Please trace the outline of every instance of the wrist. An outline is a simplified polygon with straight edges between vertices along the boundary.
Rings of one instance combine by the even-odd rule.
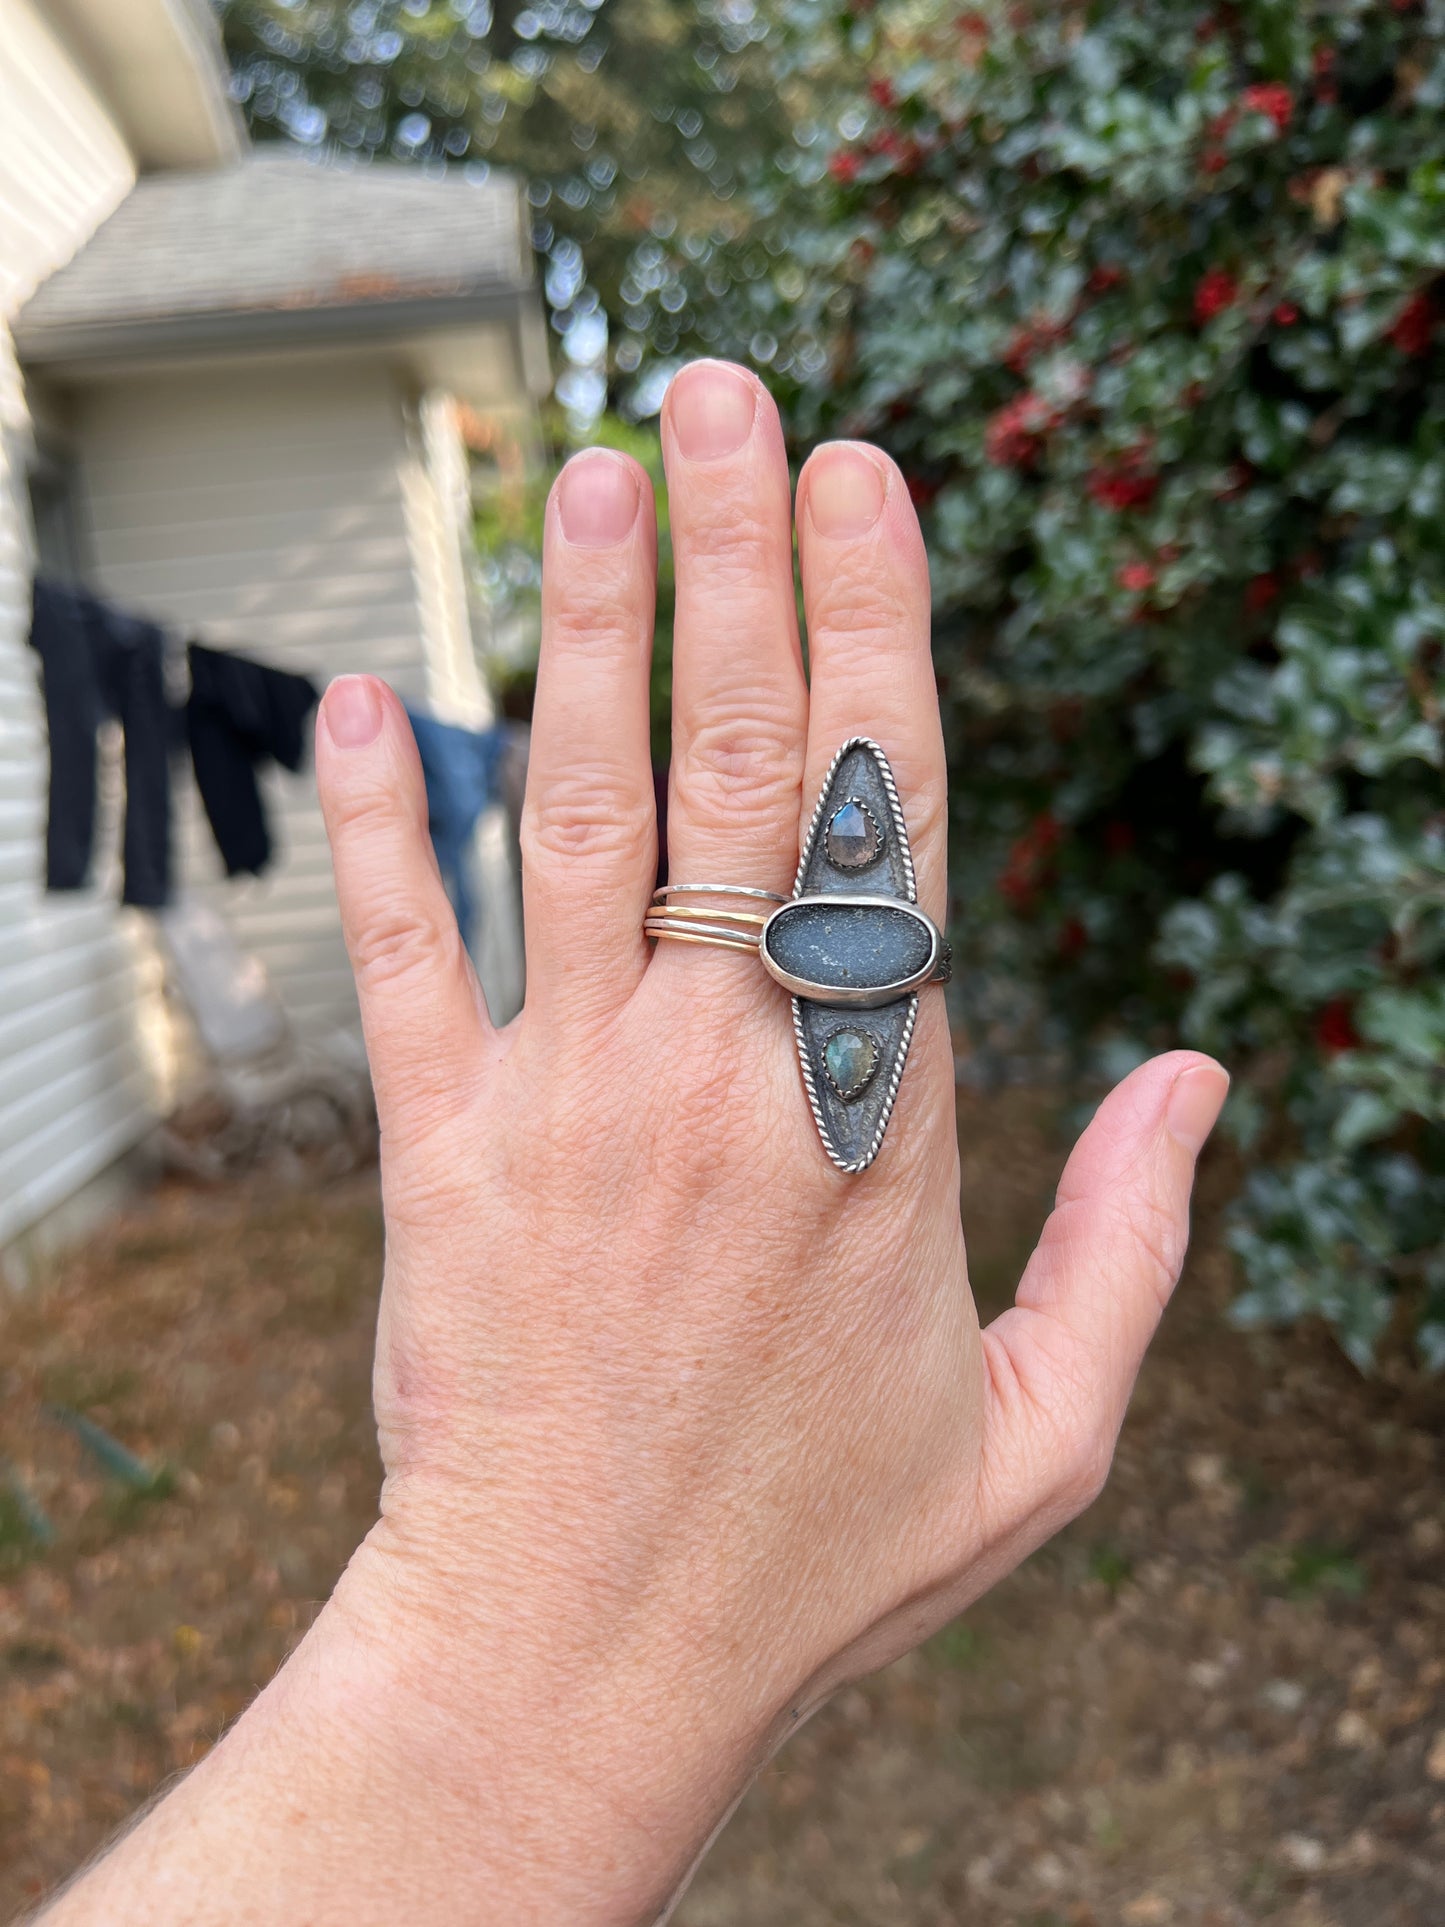
[[[555,1598],[497,1597],[450,1574],[444,1583],[382,1524],[362,1546],[312,1633],[293,1680],[277,1680],[303,1722],[358,1762],[394,1820],[383,1879],[397,1879],[396,1841],[411,1867],[406,1916],[419,1923],[467,1918],[612,1927],[655,1921],[768,1753],[776,1720],[679,1662],[662,1637],[651,1654],[635,1637],[612,1647]]]

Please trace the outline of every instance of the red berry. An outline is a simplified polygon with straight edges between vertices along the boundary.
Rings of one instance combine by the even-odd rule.
[[[1132,562],[1123,565],[1118,569],[1116,578],[1120,587],[1131,593],[1142,594],[1155,585],[1156,573],[1152,566],[1143,562]]]
[[[1422,291],[1412,296],[1388,332],[1387,338],[1407,357],[1418,358],[1428,352],[1435,325],[1435,316],[1430,297]]]
[[[1250,614],[1261,614],[1270,608],[1279,597],[1280,589],[1278,578],[1271,572],[1254,577],[1246,586],[1244,594],[1245,607]]]
[[[1195,320],[1201,326],[1234,305],[1239,297],[1239,287],[1235,279],[1224,270],[1215,268],[1208,271],[1202,276],[1194,291],[1193,308]]]
[[[1340,997],[1330,1001],[1317,1014],[1313,1028],[1316,1041],[1322,1050],[1332,1055],[1358,1048],[1362,1041],[1353,1023],[1354,1001],[1348,998]]]
[[[985,455],[993,466],[1025,468],[1032,465],[1041,451],[1043,437],[1058,424],[1058,417],[1045,401],[1031,391],[1026,391],[996,411],[985,427]]]
[[[1272,318],[1277,325],[1283,328],[1289,328],[1295,326],[1300,318],[1300,311],[1293,303],[1283,302],[1275,307]]]
[[[1262,83],[1245,88],[1241,103],[1247,110],[1263,114],[1273,122],[1279,133],[1287,131],[1293,112],[1294,102],[1290,88],[1278,83]]]

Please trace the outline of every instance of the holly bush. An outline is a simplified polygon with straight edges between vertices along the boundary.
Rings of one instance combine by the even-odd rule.
[[[773,365],[800,434],[838,426],[882,440],[902,463],[927,525],[935,572],[937,666],[953,767],[956,936],[980,1043],[1021,1012],[1024,984],[1046,1042],[1120,1062],[1181,1039],[1218,1053],[1236,1077],[1228,1117],[1245,1156],[1230,1234],[1247,1282],[1240,1317],[1263,1322],[1321,1313],[1363,1367],[1398,1310],[1428,1363],[1445,1364],[1445,808],[1441,787],[1445,556],[1445,5],[1322,0],[1109,0],[1106,5],[858,0],[847,15],[789,7],[800,48],[840,29],[860,86],[838,114],[825,182],[786,210],[799,229],[767,276],[742,276],[729,298],[769,321]]]

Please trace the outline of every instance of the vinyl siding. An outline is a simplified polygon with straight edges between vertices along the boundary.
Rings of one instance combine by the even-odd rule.
[[[262,359],[121,380],[82,393],[76,405],[82,508],[95,583],[103,595],[166,623],[178,644],[188,636],[326,681],[335,674],[363,670],[381,674],[408,699],[426,695],[422,622],[408,532],[404,479],[408,443],[401,391],[386,364],[333,357],[291,366]],[[357,1007],[339,927],[328,853],[311,770],[294,775],[269,766],[261,776],[277,856],[264,878],[227,881],[189,777],[176,785],[179,873],[182,884],[221,908],[241,944],[264,962],[299,1036],[355,1027]]]
[[[424,638],[427,698],[435,713],[452,721],[482,728],[494,720],[494,708],[479,671],[476,633],[486,614],[469,583],[463,559],[472,517],[469,465],[452,397],[435,391],[424,398],[416,412],[412,448],[402,472],[408,536]],[[520,893],[505,811],[498,806],[482,820],[474,848],[479,898],[484,910],[474,940],[475,960],[494,1021],[507,1022],[521,1007],[524,992],[523,941]]]
[[[103,886],[69,899],[47,899],[41,888],[47,756],[35,661],[27,646],[33,544],[26,486],[35,435],[7,322],[42,278],[66,261],[122,198],[135,177],[129,153],[102,105],[29,0],[0,0],[0,1245],[6,1244],[136,1142],[153,1116],[154,1079],[140,1016],[153,992],[132,921]]]

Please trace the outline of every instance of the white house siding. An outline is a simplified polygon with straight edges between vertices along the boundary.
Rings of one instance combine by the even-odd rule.
[[[340,672],[374,671],[411,699],[425,696],[421,620],[402,500],[407,433],[400,389],[386,365],[333,357],[291,367],[255,360],[110,383],[81,392],[76,403],[82,510],[95,583],[108,598],[172,627],[177,644],[190,637],[325,681]],[[300,1036],[355,1026],[356,1003],[339,927],[324,831],[309,768],[295,775],[270,767],[261,775],[277,857],[264,878],[227,880],[190,782],[177,784],[179,880],[222,909],[242,946],[262,959]]]
[[[453,397],[434,389],[417,405],[412,453],[403,470],[408,530],[426,647],[426,695],[433,712],[447,720],[481,728],[495,720],[495,709],[480,670],[475,625],[484,613],[472,594],[463,558],[471,539],[470,469]],[[497,804],[482,817],[473,846],[479,898],[485,910],[474,938],[475,961],[494,1020],[505,1023],[521,1008],[524,989],[521,901],[505,808]]]
[[[152,1085],[139,1018],[147,997],[144,968],[129,920],[100,887],[77,898],[47,899],[41,889],[47,757],[35,659],[27,646],[32,538],[26,483],[35,438],[7,323],[38,282],[68,259],[126,193],[134,177],[130,156],[107,114],[58,41],[27,0],[0,0],[0,1246],[8,1243],[132,1145],[151,1121]]]

